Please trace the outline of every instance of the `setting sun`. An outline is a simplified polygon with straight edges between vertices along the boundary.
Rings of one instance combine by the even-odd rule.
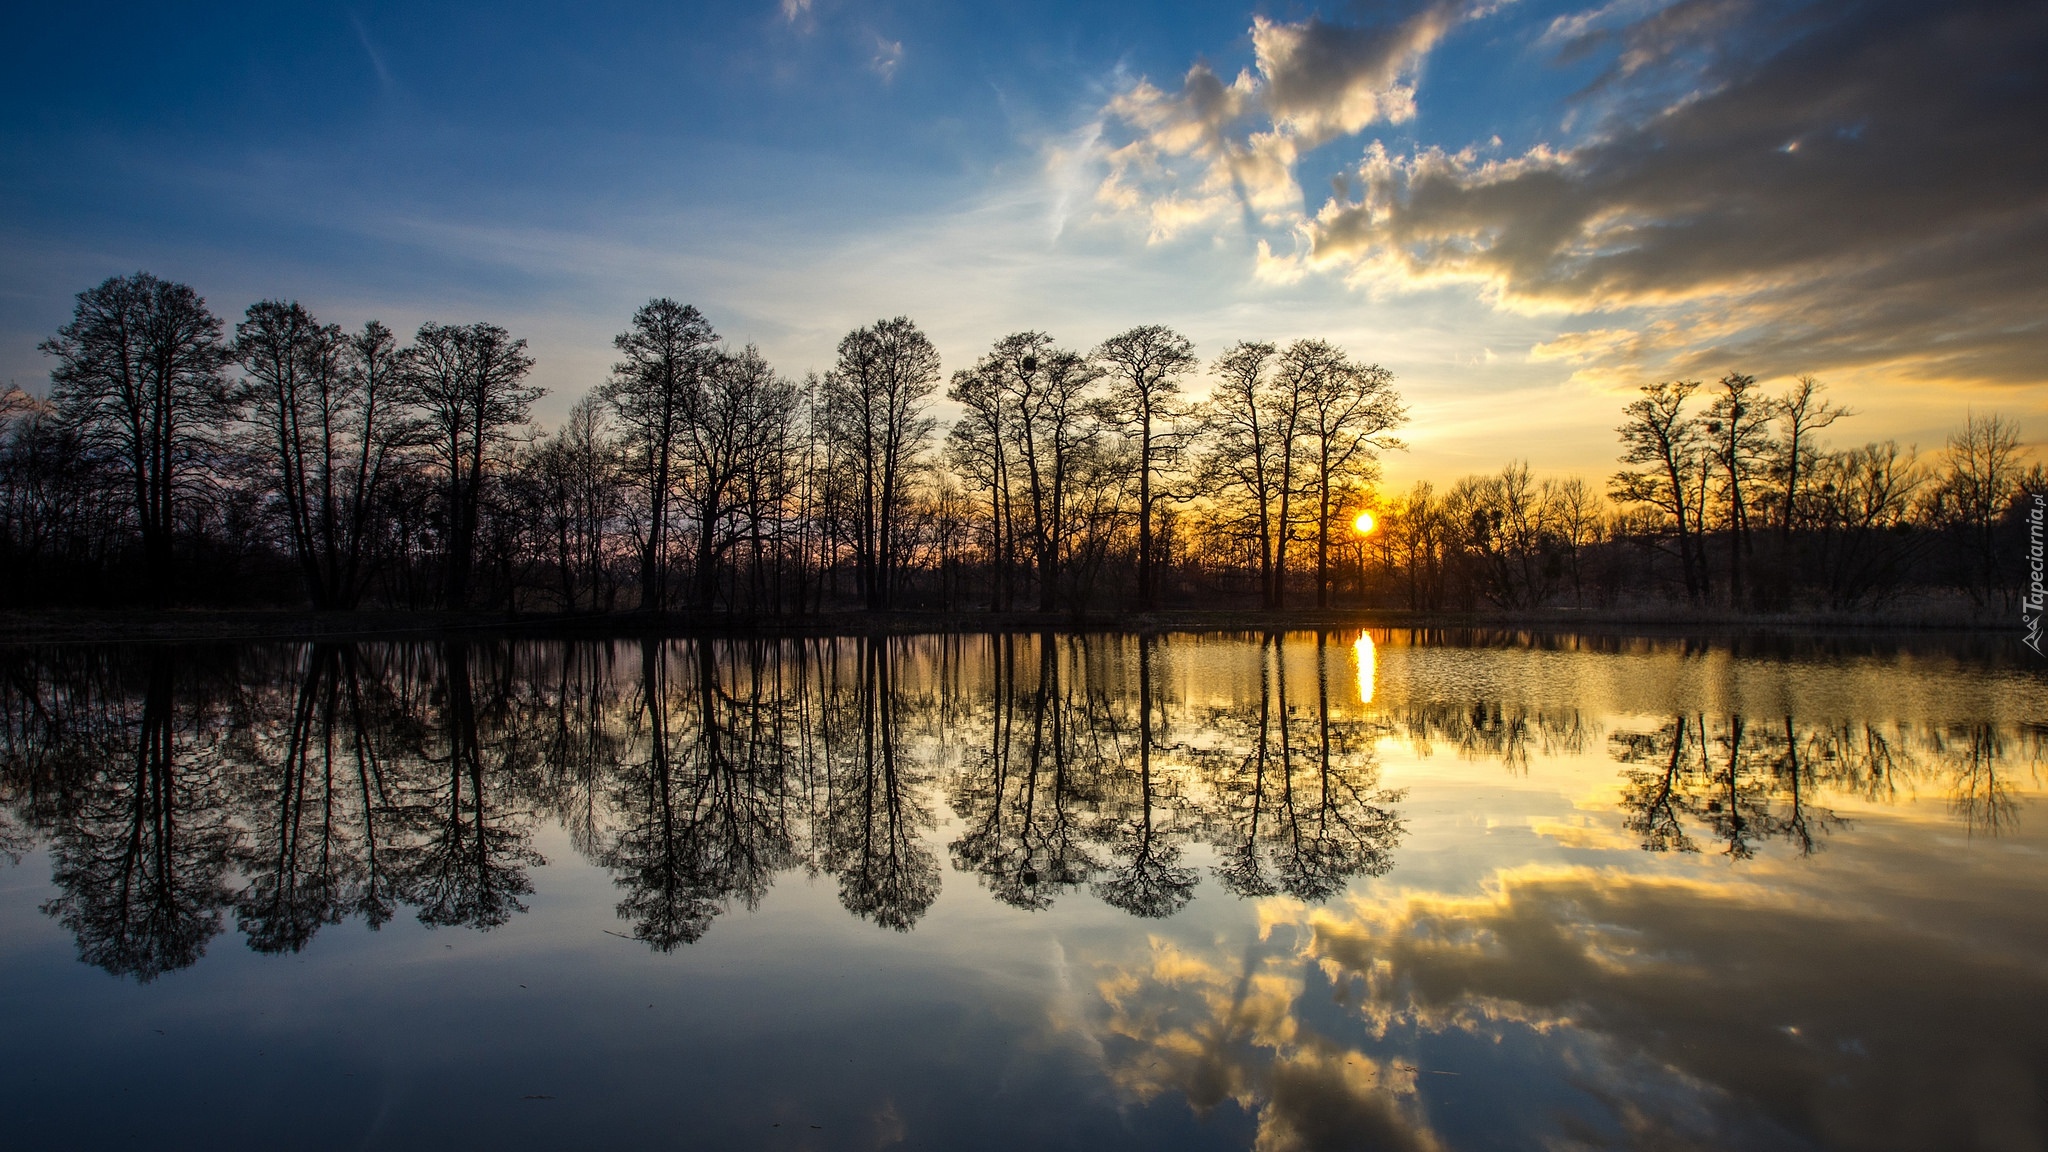
[[[1360,512],[1353,522],[1353,526],[1356,533],[1362,536],[1371,534],[1376,529],[1376,522],[1373,516],[1368,512]]]

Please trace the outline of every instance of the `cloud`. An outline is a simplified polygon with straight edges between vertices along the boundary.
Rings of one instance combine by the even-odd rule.
[[[1103,119],[1124,131],[1125,143],[1105,147],[1107,175],[1098,192],[1098,201],[1115,213],[1142,213],[1149,221],[1151,238],[1159,242],[1242,213],[1265,225],[1291,225],[1302,217],[1302,194],[1293,174],[1302,153],[1376,123],[1401,123],[1415,116],[1415,82],[1424,57],[1455,24],[1486,11],[1465,4],[1436,2],[1390,25],[1367,27],[1333,23],[1316,16],[1293,24],[1256,16],[1250,30],[1255,64],[1227,81],[1205,62],[1194,63],[1173,92],[1140,79],[1103,109]]]
[[[1128,142],[1105,153],[1098,203],[1107,214],[1144,217],[1154,242],[1199,230],[1264,229],[1253,277],[1283,284],[1317,269],[1376,295],[1455,285],[1510,313],[1608,317],[1531,349],[1530,360],[1569,363],[1582,378],[1721,373],[1733,363],[1761,376],[1871,369],[1906,379],[2038,384],[2048,336],[2048,151],[2037,146],[2048,42],[2048,9],[1986,0],[1937,6],[1906,0],[1786,4],[1757,0],[1620,0],[1551,21],[1534,43],[1563,63],[1608,60],[1565,110],[1564,139],[1501,156],[1498,143],[1428,142],[1399,152],[1374,139],[1320,207],[1306,206],[1294,170],[1309,149],[1415,116],[1422,63],[1452,28],[1491,10],[1435,3],[1383,28],[1257,19],[1251,32],[1257,63],[1230,82],[1198,63],[1174,92],[1139,82],[1109,106],[1105,119],[1129,132]]]
[[[349,19],[359,41],[379,81],[380,87],[387,93],[395,91],[397,84],[381,53],[372,42],[362,20],[353,12],[349,12]]]
[[[1775,11],[1738,22],[1747,6],[1698,0],[1664,8],[1617,30],[1576,24],[1558,36],[1571,52],[1603,38],[1624,46],[1602,84],[1664,90],[1678,71],[1688,79],[1685,95],[1642,115],[1628,98],[1586,142],[1569,149],[1537,148],[1506,161],[1428,148],[1398,157],[1375,144],[1355,171],[1355,196],[1329,201],[1308,226],[1313,262],[1409,283],[1470,279],[1509,308],[1583,313],[1645,307],[1707,318],[1717,330],[1708,339],[1695,323],[1671,324],[1612,349],[1678,370],[1710,371],[1734,357],[1769,374],[1815,366],[1903,365],[1923,374],[2031,383],[2048,348],[2048,283],[2037,272],[2048,260],[2048,154],[2034,145],[2048,17],[2030,6],[1821,5],[1794,18]]]
[[[2027,1084],[2039,1075],[2030,1020],[2048,1007],[2048,985],[2022,943],[2039,925],[2030,920],[1993,939],[1919,919],[1921,902],[1939,902],[1938,884],[1890,894],[1808,875],[1752,878],[1761,882],[1645,877],[1577,869],[1503,873],[1493,891],[1474,897],[1427,896],[1310,915],[1314,938],[1306,948],[1335,983],[1356,982],[1366,1013],[1487,1034],[1503,1019],[1594,1038],[1606,1070],[1588,1076],[1619,1098],[1635,1096],[1653,1112],[1658,1083],[1683,1090],[1724,1119],[1760,1111],[1828,1146],[1911,1147],[1943,1142],[1945,1132],[1998,1130],[2014,1146],[2040,1146],[2044,1119]],[[1994,865],[1935,864],[1950,879],[1994,884]],[[1971,1082],[1980,1075],[2019,1092],[1989,1092]],[[2022,904],[2031,883],[1999,886]]]
[[[874,50],[869,66],[882,80],[885,84],[892,82],[903,61],[905,53],[903,45],[900,41],[890,40],[878,34],[873,34]]]
[[[2038,1148],[2047,1132],[2035,1022],[2048,1010],[2048,982],[2032,947],[2042,928],[2040,880],[1984,855],[1959,854],[1932,838],[1905,836],[1846,852],[1834,870],[1810,865],[1650,876],[1605,869],[1534,867],[1499,871],[1479,893],[1361,893],[1345,908],[1262,903],[1258,944],[1218,940],[1214,950],[1153,940],[1146,954],[1108,965],[1098,983],[1101,1047],[1118,1092],[1141,1103],[1177,1093],[1199,1114],[1230,1101],[1258,1119],[1257,1148],[1439,1147],[1428,1104],[1455,1101],[1432,1076],[1450,1070],[1482,1085],[1513,1085],[1548,1107],[1502,1108],[1488,1123],[1515,1146],[1589,1146],[1563,1137],[1590,1120],[1622,1146],[1696,1149],[1763,1146],[1932,1147],[1971,1132],[1988,1145]]]
[[[1109,972],[1096,988],[1107,1009],[1102,1048],[1111,1058],[1110,1077],[1120,1094],[1143,1103],[1174,1092],[1202,1115],[1228,1101],[1258,1118],[1254,1149],[1265,1152],[1351,1147],[1434,1152],[1443,1146],[1419,1106],[1413,1068],[1337,1047],[1303,1025],[1301,1006],[1304,984],[1293,956],[1249,955],[1237,962],[1204,956],[1155,938],[1143,961]]]

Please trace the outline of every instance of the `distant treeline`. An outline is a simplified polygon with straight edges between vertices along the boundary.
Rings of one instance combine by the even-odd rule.
[[[1186,338],[1163,326],[1138,326],[1082,353],[1036,331],[1011,334],[943,382],[937,349],[908,317],[848,332],[829,371],[796,379],[777,372],[753,347],[729,349],[694,306],[651,300],[614,340],[618,363],[552,432],[534,427],[526,343],[495,324],[422,324],[408,345],[375,320],[350,333],[282,300],[255,303],[231,332],[191,288],[138,272],[81,292],[73,318],[40,347],[53,361],[48,398],[0,393],[0,564],[13,604],[299,604],[562,612],[675,611],[792,614],[858,607],[1057,612],[1164,607],[1398,606],[1424,610],[1677,601],[1737,609],[1857,608],[1909,593],[2008,607],[2022,585],[2026,494],[2048,491],[2040,464],[2025,465],[2018,428],[2000,416],[1973,417],[1932,460],[1890,442],[1832,450],[1819,434],[1845,415],[1810,377],[1772,398],[1745,375],[1647,385],[1620,427],[1623,469],[1606,484],[1533,478],[1525,464],[1390,498],[1376,490],[1381,458],[1408,417],[1391,373],[1325,341],[1237,342],[1204,369]],[[961,414],[948,429],[931,414],[942,386]]]

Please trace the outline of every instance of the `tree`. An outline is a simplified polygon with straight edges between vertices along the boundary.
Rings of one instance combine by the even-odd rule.
[[[346,336],[337,325],[320,325],[300,303],[272,300],[252,305],[237,328],[233,351],[245,374],[236,396],[254,418],[254,448],[282,509],[291,546],[313,606],[324,609],[352,607],[361,593],[371,509],[391,446],[392,381],[398,357],[390,330],[372,320],[358,336]]]
[[[1010,421],[1010,393],[997,373],[989,371],[985,362],[954,373],[947,397],[961,407],[964,413],[947,434],[947,455],[956,472],[970,486],[987,493],[990,584],[989,610],[995,612],[1009,609],[1010,576],[1014,543],[1009,533],[1012,495],[1006,429]]]
[[[173,538],[183,497],[208,482],[206,456],[235,412],[222,371],[230,356],[222,341],[222,325],[192,288],[140,272],[128,277],[113,277],[78,295],[72,320],[38,348],[58,361],[52,372],[52,399],[93,450],[107,454],[131,495],[151,597],[161,604],[174,596]]]
[[[1641,398],[1628,405],[1626,422],[1616,429],[1625,447],[1622,462],[1638,466],[1617,472],[1609,484],[1613,498],[1623,503],[1644,504],[1671,519],[1687,597],[1695,604],[1703,603],[1707,590],[1703,548],[1695,524],[1703,531],[1703,510],[1692,490],[1703,480],[1702,433],[1699,422],[1684,412],[1686,402],[1699,387],[1698,381],[1677,380],[1644,385]]]
[[[823,381],[824,416],[830,435],[846,449],[839,463],[849,474],[850,515],[856,564],[864,600],[872,611],[890,607],[898,553],[897,526],[908,503],[911,482],[936,424],[926,413],[927,402],[939,379],[938,350],[908,317],[898,317],[852,331],[839,343],[837,364]]]
[[[534,363],[525,353],[525,340],[514,340],[504,328],[491,324],[447,325],[429,322],[421,326],[406,361],[407,398],[420,415],[423,439],[443,477],[446,524],[442,599],[448,607],[463,607],[469,599],[471,572],[487,470],[503,448],[519,439],[533,401],[545,393],[522,382]]]
[[[1812,442],[1812,434],[1855,412],[1835,405],[1820,396],[1825,385],[1811,375],[1802,375],[1788,394],[1777,402],[1774,409],[1784,434],[1776,440],[1777,456],[1773,470],[1783,484],[1778,499],[1780,540],[1788,544],[1797,525],[1803,482],[1811,471],[1816,449]]]
[[[1532,607],[1546,600],[1562,567],[1557,564],[1553,501],[1554,487],[1533,482],[1526,462],[1516,461],[1491,477],[1467,477],[1456,485],[1449,502],[1462,514],[1451,517],[1466,529],[1465,543],[1477,564],[1476,580],[1483,594],[1497,606],[1512,609]]]
[[[1774,403],[1755,394],[1755,377],[1731,372],[1719,381],[1721,392],[1706,411],[1706,432],[1713,440],[1712,455],[1721,470],[1725,525],[1729,534],[1729,592],[1731,606],[1741,608],[1745,601],[1743,562],[1753,553],[1744,483],[1757,478],[1772,448],[1769,427],[1776,414]]]
[[[1821,454],[1812,462],[1818,490],[1805,501],[1814,545],[1810,575],[1826,593],[1830,607],[1846,609],[1887,596],[1904,577],[1907,565],[1928,541],[1925,534],[1913,532],[1912,515],[1919,490],[1925,486],[1925,474],[1911,448],[1902,451],[1890,441],[1845,451]]]
[[[1189,339],[1162,325],[1139,326],[1107,339],[1090,356],[1104,370],[1110,386],[1104,407],[1110,421],[1139,443],[1135,464],[1139,483],[1137,569],[1139,609],[1151,611],[1159,605],[1153,534],[1155,481],[1162,469],[1174,462],[1185,444],[1185,432],[1180,423],[1186,412],[1180,401],[1180,378],[1198,367]]]
[[[2019,425],[1995,413],[1989,416],[1970,416],[1962,433],[1951,436],[1926,509],[1929,521],[1953,539],[1956,580],[1976,604],[1984,604],[1997,593],[2003,579],[1998,545],[1998,531],[2002,517],[2020,490],[2022,445]]]
[[[592,611],[610,610],[616,589],[608,543],[622,501],[617,446],[603,422],[603,410],[595,395],[587,395],[573,406],[563,426],[552,436],[538,444],[528,463],[543,492],[544,536],[550,541],[563,610],[572,612],[585,605]]]
[[[718,337],[696,307],[660,297],[636,310],[630,328],[614,337],[614,346],[623,356],[596,393],[622,426],[629,467],[645,501],[646,521],[640,542],[641,610],[659,612],[665,605],[668,510],[677,452],[692,408],[692,394],[699,385]]]
[[[1069,498],[1080,462],[1101,435],[1086,397],[1101,372],[1074,352],[1053,348],[1050,336],[1030,331],[1003,338],[980,366],[982,374],[997,379],[999,388],[1011,392],[1010,419],[1004,423],[1002,437],[1010,443],[1008,457],[1018,471],[1028,514],[1028,537],[1037,573],[1041,612],[1055,610],[1063,559],[1070,543]]]
[[[1222,495],[1240,497],[1257,553],[1262,603],[1274,607],[1275,539],[1285,533],[1285,497],[1292,479],[1282,441],[1291,438],[1291,425],[1267,403],[1268,371],[1276,351],[1272,343],[1238,342],[1220,356],[1211,369],[1218,381],[1204,414],[1210,450],[1204,471]]]
[[[780,453],[796,415],[797,397],[794,385],[778,377],[752,345],[737,355],[714,355],[687,396],[686,419],[677,448],[679,496],[695,523],[694,606],[703,611],[711,608],[716,597],[720,557],[740,538],[721,529],[741,501],[743,483],[751,474],[781,469]]]
[[[1315,451],[1317,607],[1328,608],[1330,588],[1330,540],[1336,513],[1342,509],[1342,499],[1350,485],[1367,483],[1377,472],[1377,452],[1403,446],[1390,432],[1406,420],[1406,407],[1392,387],[1392,373],[1378,365],[1363,365],[1349,361],[1341,350],[1321,341],[1301,341],[1290,347],[1283,362],[1300,366],[1306,400],[1305,432],[1313,438]]]

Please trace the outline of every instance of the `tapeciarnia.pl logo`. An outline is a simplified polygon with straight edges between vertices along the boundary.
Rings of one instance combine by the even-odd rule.
[[[2048,588],[2044,588],[2044,516],[2048,516],[2048,494],[2032,493],[2028,519],[2030,543],[2028,554],[2030,578],[2027,590],[2022,599],[2022,618],[2026,631],[2023,642],[2038,655],[2043,655],[2042,634],[2044,603],[2048,603]]]

